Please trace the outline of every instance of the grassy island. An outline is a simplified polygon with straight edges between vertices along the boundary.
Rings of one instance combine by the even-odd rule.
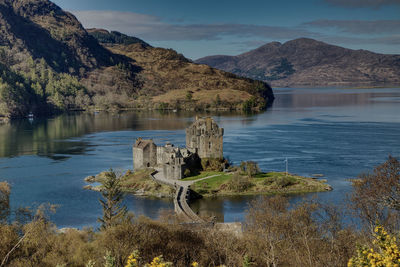
[[[266,173],[262,172],[252,175],[238,171],[232,172],[202,171],[198,175],[187,177],[181,181],[192,182],[190,188],[201,196],[205,197],[220,196],[246,195],[269,194],[291,194],[329,191],[333,188],[323,179],[309,178],[283,172],[270,172]],[[121,176],[121,190],[126,193],[131,193],[139,196],[165,198],[172,198],[174,195],[174,189],[170,186],[159,183],[150,178],[150,174],[155,170],[151,169],[146,169],[133,172],[129,170]],[[85,178],[85,181],[92,183],[94,182],[101,183],[104,179],[105,171],[97,175]],[[89,185],[85,188],[98,191],[101,190],[101,185]]]
[[[265,173],[261,172],[253,176],[239,172],[230,173],[222,172],[202,172],[200,175],[183,179],[194,181],[193,185],[191,187],[192,190],[205,197],[216,196],[239,195],[273,194],[304,193],[329,191],[332,190],[331,186],[326,183],[326,180],[320,180],[289,174],[282,172],[273,172]]]

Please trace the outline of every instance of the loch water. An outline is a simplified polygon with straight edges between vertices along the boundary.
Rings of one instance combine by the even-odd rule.
[[[348,179],[356,177],[359,173],[371,171],[373,167],[385,161],[389,154],[400,158],[400,88],[354,89],[320,88],[308,89],[274,89],[276,99],[272,107],[264,113],[248,115],[227,112],[196,114],[202,116],[212,116],[225,131],[224,142],[224,155],[235,163],[245,160],[257,161],[263,171],[285,171],[285,157],[289,162],[289,172],[307,176],[322,173],[334,190],[330,192],[295,196],[293,200],[311,196],[328,203],[341,204],[351,189]],[[159,145],[169,142],[184,147],[185,137],[184,129],[194,120],[194,112],[124,112],[116,114],[106,113],[90,114],[84,113],[63,115],[52,118],[14,121],[9,124],[0,125],[0,181],[6,180],[12,185],[11,203],[13,208],[28,206],[34,208],[43,203],[58,204],[57,212],[50,217],[58,227],[74,227],[97,226],[96,219],[101,216],[99,193],[82,189],[86,184],[83,180],[86,176],[93,175],[110,168],[121,171],[132,169],[132,144],[137,137],[152,138]],[[249,201],[257,197],[229,197],[198,200],[190,205],[196,212],[216,216],[221,222],[243,221]],[[173,201],[166,199],[149,199],[128,195],[125,201],[130,211],[156,219],[162,210],[173,210]]]

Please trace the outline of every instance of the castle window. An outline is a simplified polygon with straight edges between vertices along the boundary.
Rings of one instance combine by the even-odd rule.
[[[209,142],[209,149],[211,149],[211,142]]]

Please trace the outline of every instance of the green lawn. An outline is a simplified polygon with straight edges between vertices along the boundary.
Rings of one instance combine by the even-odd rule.
[[[204,196],[221,195],[242,195],[265,194],[294,193],[319,192],[329,190],[330,186],[326,184],[326,180],[320,180],[284,173],[286,172],[278,172],[260,173],[249,179],[244,173],[241,176],[243,180],[247,185],[244,190],[240,189],[232,189],[232,182],[234,182],[232,173],[216,172],[204,172],[197,176],[187,178],[184,180],[195,180],[216,174],[217,176],[199,181],[195,182],[191,187],[194,191]],[[239,182],[235,180],[237,184]]]
[[[205,172],[201,172],[199,175],[193,176],[192,176],[182,179],[182,181],[191,181],[196,180],[210,176],[218,174],[223,174],[223,172],[207,171],[203,171]]]
[[[223,184],[228,181],[232,178],[232,174],[223,173],[219,173],[220,174],[214,177],[196,182],[193,184],[192,188],[205,189],[205,188],[214,189],[218,188]],[[219,174],[217,173],[215,173],[215,174]]]

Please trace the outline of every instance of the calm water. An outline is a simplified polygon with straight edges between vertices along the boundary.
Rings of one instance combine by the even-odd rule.
[[[264,171],[285,171],[284,158],[289,158],[289,171],[301,175],[322,174],[334,188],[332,192],[316,194],[322,201],[340,203],[350,189],[347,179],[369,170],[386,160],[389,154],[400,158],[400,88],[387,89],[359,89],[355,90],[333,89],[275,89],[276,100],[272,108],[265,113],[249,116],[234,114],[211,114],[225,130],[224,143],[224,154],[236,163],[245,160],[257,161]],[[101,114],[94,115],[84,114],[65,115],[49,119],[23,120],[0,126],[0,179],[10,182],[13,188],[11,199],[13,207],[24,206],[36,207],[42,203],[50,203],[59,205],[58,211],[52,218],[59,227],[79,227],[96,225],[96,220],[101,214],[101,208],[98,202],[99,193],[81,189],[85,184],[83,177],[96,174],[111,167],[118,170],[132,169],[132,145],[136,137],[153,138],[158,145],[169,141],[178,145],[184,146],[184,130],[191,122],[195,114],[141,113]],[[198,201],[191,205],[197,211],[217,216],[222,221],[242,221],[250,196],[225,199],[218,198]],[[128,196],[126,202],[130,210],[156,219],[161,209],[174,209],[171,200],[147,199]]]

